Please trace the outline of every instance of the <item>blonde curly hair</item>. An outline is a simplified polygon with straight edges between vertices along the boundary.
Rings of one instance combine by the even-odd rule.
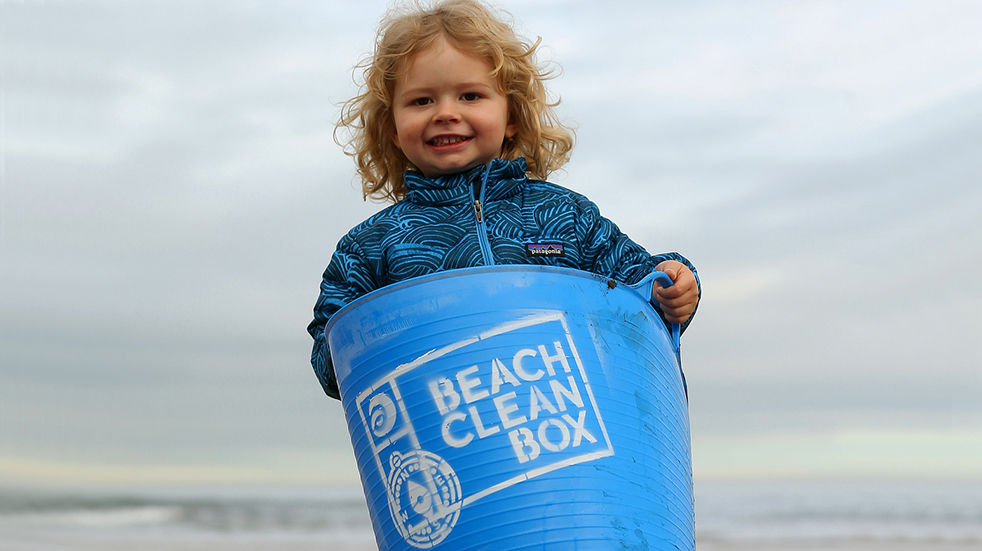
[[[414,5],[391,10],[383,20],[378,31],[374,53],[355,66],[355,71],[362,70],[363,82],[360,93],[343,104],[340,119],[335,130],[335,139],[356,162],[358,173],[362,180],[363,197],[396,202],[405,197],[404,170],[415,168],[393,141],[396,129],[392,113],[393,83],[406,71],[407,61],[442,37],[458,49],[486,60],[493,69],[491,74],[507,99],[510,119],[517,123],[518,132],[502,144],[501,157],[508,160],[525,158],[529,176],[544,179],[567,162],[574,142],[573,130],[560,121],[555,109],[559,101],[549,102],[544,81],[554,77],[554,71],[538,63],[535,55],[541,39],[530,44],[516,34],[510,21],[505,20],[486,6],[475,0],[442,0],[428,9],[417,1]],[[338,134],[343,128],[349,132],[343,141]]]

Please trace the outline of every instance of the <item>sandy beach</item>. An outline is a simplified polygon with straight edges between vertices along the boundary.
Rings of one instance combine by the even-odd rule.
[[[826,540],[783,542],[732,542],[699,540],[697,544],[697,551],[852,551],[982,551],[982,542],[958,542],[936,541],[911,542],[905,541],[844,541]]]
[[[359,488],[328,488],[317,491],[209,491],[187,492],[163,491],[99,492],[68,494],[0,492],[0,551],[377,551],[366,505]],[[720,482],[697,485],[696,548],[701,551],[982,551],[982,487],[971,482],[849,481]]]
[[[323,533],[309,534],[246,534],[196,533],[172,534],[137,533],[121,534],[106,530],[64,531],[45,532],[17,529],[8,532],[5,528],[0,535],[0,551],[232,551],[379,551],[371,534],[360,533],[336,534]]]
[[[8,535],[0,536],[0,551],[131,551],[135,550],[148,551],[312,551],[378,551],[372,539],[337,539],[327,536],[246,536],[232,535],[188,538],[134,537],[98,537],[63,534],[59,535],[21,534],[8,539]],[[703,541],[697,543],[697,551],[982,551],[982,543],[932,542],[839,542],[827,541],[782,543],[770,542],[733,542]]]
[[[122,533],[118,530],[95,527],[64,529],[57,530],[3,526],[0,532],[0,551],[270,551],[378,551],[371,532],[263,533],[240,534],[193,532],[165,532],[157,530],[127,530]],[[982,551],[982,541],[901,541],[797,539],[793,541],[729,541],[701,538],[697,543],[697,551]]]

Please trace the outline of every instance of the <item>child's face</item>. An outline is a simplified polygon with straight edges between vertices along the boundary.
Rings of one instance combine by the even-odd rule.
[[[393,142],[419,170],[429,177],[458,173],[488,162],[499,155],[504,139],[517,133],[517,125],[509,120],[507,99],[499,90],[491,74],[492,67],[485,60],[467,55],[451,46],[444,38],[439,38],[433,45],[417,54],[411,61],[407,73],[395,82],[392,112],[396,129]]]

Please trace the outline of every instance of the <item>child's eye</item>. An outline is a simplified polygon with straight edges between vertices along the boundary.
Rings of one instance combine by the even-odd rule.
[[[410,103],[412,105],[420,106],[429,104],[431,102],[430,98],[424,97],[420,97],[422,98],[417,98],[412,100]]]
[[[462,94],[461,98],[466,101],[474,101],[480,98],[480,95],[476,93],[472,92],[470,92]]]

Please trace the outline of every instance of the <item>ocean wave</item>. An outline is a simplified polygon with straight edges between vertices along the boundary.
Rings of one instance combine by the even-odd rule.
[[[753,549],[753,542],[763,542],[760,548],[779,546],[783,542],[806,542],[817,548],[836,548],[829,542],[851,542],[862,548],[861,542],[903,542],[924,544],[928,548],[940,548],[942,542],[982,547],[982,483],[840,482],[749,482],[729,483],[696,481],[696,540],[708,542],[729,542]],[[316,536],[349,535],[356,539],[370,538],[372,531],[368,509],[360,489],[263,493],[244,489],[222,492],[134,492],[128,495],[105,495],[0,494],[0,527],[33,526],[38,532],[49,526],[80,530],[184,532],[199,534],[291,534]]]
[[[0,515],[0,523],[22,526],[47,526],[52,525],[90,527],[116,527],[173,523],[179,520],[182,515],[181,507],[171,506],[146,506],[144,507],[110,508],[99,508],[95,510],[75,510],[36,512],[10,512]]]
[[[742,542],[811,542],[817,544],[833,542],[881,542],[982,544],[982,485],[975,483],[924,481],[833,481],[725,483],[697,485],[697,536],[704,540]]]
[[[371,528],[366,504],[362,496],[340,495],[318,498],[302,495],[251,496],[241,497],[215,496],[153,496],[123,497],[107,495],[61,496],[44,494],[36,495],[0,495],[0,525],[15,526],[90,527],[171,526],[218,532],[293,531],[360,531]]]

